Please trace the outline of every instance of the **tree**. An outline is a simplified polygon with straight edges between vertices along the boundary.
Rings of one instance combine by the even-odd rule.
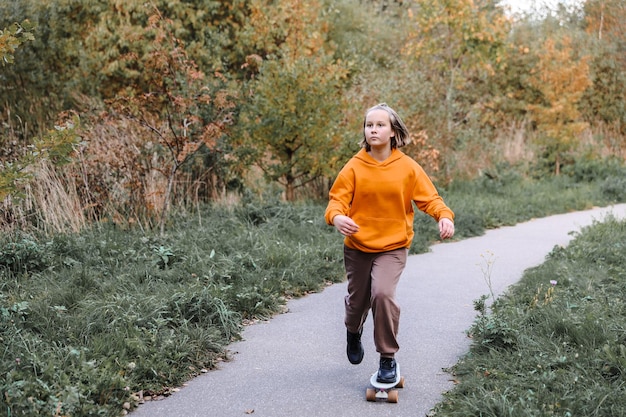
[[[31,31],[33,28],[29,21],[26,20],[20,24],[15,23],[4,29],[0,29],[0,56],[3,66],[14,63],[14,53],[21,44],[27,41],[34,41],[34,36]],[[15,193],[17,189],[17,183],[28,178],[28,174],[25,171],[26,167],[32,162],[32,154],[19,156],[17,160],[0,163],[0,201],[4,201],[6,197]]]
[[[89,60],[84,51],[84,34],[91,32],[94,13],[102,7],[95,2],[87,2],[72,0],[57,0],[46,2],[34,0],[19,0],[21,1],[0,2],[0,21],[10,18],[16,21],[30,20],[36,29],[36,38],[25,45],[16,52],[15,63],[10,69],[0,68],[0,96],[0,114],[2,128],[23,145],[28,146],[31,138],[45,134],[57,119],[60,112],[77,108],[73,95],[79,85],[93,87],[98,83],[84,71],[84,63]],[[88,90],[89,95],[94,90]]]
[[[588,124],[581,121],[578,105],[585,90],[590,84],[588,57],[575,58],[573,51],[570,37],[563,37],[558,43],[550,37],[545,41],[539,53],[539,59],[531,79],[533,86],[542,93],[542,103],[529,105],[529,109],[539,132],[539,142],[545,149],[547,159],[553,163],[555,175],[559,175],[564,154],[573,148],[581,132],[587,128]]]
[[[155,169],[167,179],[166,189],[162,191],[162,204],[159,225],[162,232],[169,209],[173,186],[179,169],[203,147],[215,152],[218,140],[224,133],[226,128],[232,121],[231,112],[234,106],[230,93],[223,87],[225,80],[221,74],[215,72],[213,80],[208,79],[188,56],[182,42],[173,35],[171,23],[156,10],[148,20],[148,25],[142,30],[128,35],[127,42],[149,39],[152,47],[142,57],[131,52],[120,59],[127,68],[135,68],[141,75],[142,83],[128,85],[115,96],[110,102],[114,109],[147,129],[158,145],[155,149],[157,156]]]
[[[587,0],[584,4],[584,8],[587,32],[594,35],[598,40],[607,39],[611,39],[615,42],[617,39],[626,40],[626,4],[620,0]]]
[[[240,68],[245,62],[245,56],[254,50],[245,43],[245,33],[250,13],[248,2],[244,0],[223,0],[173,1],[160,0],[148,3],[160,11],[163,17],[168,19],[171,33],[185,45],[185,50],[190,60],[194,61],[200,70],[207,73],[217,70],[234,78],[240,73],[246,73]],[[130,82],[138,85],[143,82],[141,74],[130,62],[121,58],[132,52],[142,56],[152,47],[148,42],[138,39],[130,42],[134,32],[139,31],[148,24],[148,15],[146,11],[146,2],[141,0],[128,0],[124,2],[111,3],[99,12],[97,21],[90,28],[85,30],[84,41],[87,52],[85,68],[90,74],[97,77],[97,91],[103,98],[111,98],[122,88]]]
[[[488,99],[489,80],[496,72],[502,63],[504,46],[511,22],[494,0],[415,0],[411,13],[411,24],[404,51],[414,59],[425,89],[430,91],[430,95],[424,99],[422,111],[426,123],[432,127],[430,137],[437,139],[443,151],[453,150],[459,134],[459,129],[474,117],[471,112],[477,112]]]
[[[325,35],[327,28],[319,16],[321,6],[317,1],[283,0],[277,2],[274,9],[264,10],[256,9],[255,25],[258,29],[257,35],[267,40],[282,32],[284,37],[275,57],[270,57],[261,63],[258,78],[250,84],[251,96],[242,111],[239,125],[244,147],[268,180],[280,183],[284,187],[286,199],[293,202],[296,189],[324,175],[328,175],[341,138],[339,131],[342,120],[342,86],[348,71],[340,63],[333,60],[332,53],[325,50]]]
[[[587,121],[599,121],[613,130],[617,139],[623,141],[626,134],[626,98],[624,94],[626,90],[626,4],[620,0],[587,0],[584,7],[585,15],[586,31],[593,39],[591,52],[593,56],[590,62],[590,71],[593,83],[583,97],[584,109]]]

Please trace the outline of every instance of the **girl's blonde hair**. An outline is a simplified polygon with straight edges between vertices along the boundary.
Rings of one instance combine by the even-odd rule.
[[[389,115],[392,129],[395,135],[391,140],[391,148],[393,149],[402,147],[410,143],[411,139],[408,129],[395,110],[394,110],[385,103],[381,103],[368,109],[365,114],[363,125],[363,138],[360,143],[360,146],[366,149],[367,152],[371,150],[371,146],[367,143],[364,130],[367,116],[371,111],[378,110],[385,110]]]

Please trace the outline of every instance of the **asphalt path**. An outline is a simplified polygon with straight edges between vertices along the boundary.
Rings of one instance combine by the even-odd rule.
[[[312,417],[425,416],[442,398],[442,394],[453,387],[452,376],[445,371],[467,352],[470,342],[466,334],[476,315],[472,302],[490,291],[485,279],[489,276],[494,294],[499,295],[520,278],[526,269],[543,263],[547,254],[557,245],[566,245],[582,227],[604,220],[607,214],[626,219],[626,204],[614,206],[535,219],[518,225],[489,231],[483,236],[431,246],[430,253],[409,256],[406,268],[398,287],[398,299],[402,308],[399,338],[400,350],[396,356],[406,380],[405,387],[400,390],[398,404],[366,402],[365,395],[371,374],[377,370],[378,358],[373,344],[371,318],[366,322],[363,338],[366,355],[361,365],[350,365],[345,356],[345,329],[343,323],[343,300],[346,290],[345,282],[327,287],[324,291],[291,301],[287,305],[288,311],[268,321],[248,326],[243,333],[243,340],[230,345],[232,359],[219,367],[190,381],[179,391],[163,400],[146,402],[130,413],[131,417],[240,417],[248,415],[259,417]]]

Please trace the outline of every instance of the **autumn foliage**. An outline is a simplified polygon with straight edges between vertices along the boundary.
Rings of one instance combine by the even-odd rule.
[[[537,64],[533,72],[531,83],[536,89],[542,93],[542,103],[529,105],[531,116],[537,125],[539,140],[545,153],[546,158],[554,164],[554,174],[559,175],[563,159],[563,155],[572,149],[583,131],[588,127],[588,123],[582,121],[578,106],[583,93],[590,84],[588,57],[581,57],[577,59],[573,56],[572,41],[566,37],[557,44],[553,39],[547,39],[542,46]]]
[[[183,42],[174,36],[171,22],[163,17],[157,10],[149,19],[145,29],[134,34],[140,40],[147,39],[151,46],[143,57],[130,52],[121,58],[126,66],[140,69],[142,76],[141,88],[134,86],[127,87],[116,93],[115,98],[107,101],[109,108],[107,122],[115,124],[121,119],[126,119],[139,125],[147,131],[136,146],[145,150],[151,162],[141,158],[133,160],[140,168],[148,165],[147,174],[161,174],[164,185],[151,190],[143,186],[129,190],[133,192],[140,191],[146,201],[146,206],[160,215],[159,225],[162,229],[168,212],[175,181],[180,168],[193,158],[203,146],[209,154],[218,152],[218,141],[224,133],[225,128],[233,121],[231,94],[222,86],[226,79],[216,71],[210,80],[187,55]]]
[[[626,87],[626,10],[620,0],[586,0],[579,10],[556,9],[545,15],[512,16],[495,0],[314,0],[253,0],[177,2],[131,0],[100,5],[83,2],[21,0],[19,8],[0,4],[0,50],[5,65],[0,68],[0,137],[2,141],[0,184],[4,193],[4,225],[11,226],[41,205],[28,182],[39,175],[63,189],[71,190],[72,208],[88,221],[112,221],[119,225],[164,228],[171,210],[184,210],[244,192],[260,195],[278,189],[284,199],[323,198],[339,167],[358,149],[363,110],[383,100],[397,109],[411,128],[414,143],[406,148],[440,184],[477,175],[503,162],[519,164],[519,169],[558,175],[582,152],[591,157],[626,157],[626,106],[623,92]],[[68,160],[64,165],[37,150],[37,143],[44,143]],[[76,115],[76,123],[59,122],[63,114]],[[513,145],[517,147],[515,159],[506,156]],[[50,223],[41,213],[30,217]]]

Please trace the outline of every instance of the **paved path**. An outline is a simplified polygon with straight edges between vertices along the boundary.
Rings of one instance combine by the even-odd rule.
[[[577,231],[596,220],[601,222],[609,212],[620,218],[626,217],[626,204],[616,206],[542,218],[514,226],[489,231],[483,236],[450,243],[433,245],[431,253],[410,256],[398,289],[398,296],[402,311],[399,337],[401,349],[397,357],[406,378],[406,385],[397,404],[365,402],[365,393],[370,375],[378,368],[378,357],[373,346],[371,320],[367,321],[363,338],[366,354],[363,363],[357,366],[351,365],[345,357],[345,329],[343,325],[343,299],[346,289],[346,283],[329,286],[323,292],[288,302],[288,313],[279,315],[268,322],[249,326],[243,333],[244,340],[231,345],[233,360],[191,381],[180,391],[162,401],[147,402],[131,413],[131,417],[242,417],[248,415],[260,417],[346,417],[390,416],[424,417],[441,398],[441,393],[452,388],[451,377],[443,369],[454,365],[470,346],[465,333],[474,320],[473,300],[489,292],[482,269],[491,261],[491,276],[494,293],[499,294],[519,279],[525,269],[541,264],[555,245],[565,245],[573,238],[570,232]]]

